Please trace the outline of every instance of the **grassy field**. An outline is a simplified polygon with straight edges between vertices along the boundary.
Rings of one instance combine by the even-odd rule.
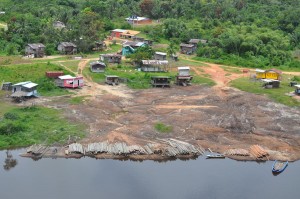
[[[78,60],[72,60],[68,61],[60,62],[58,64],[64,65],[64,66],[68,68],[74,73],[76,73],[78,69],[78,65],[80,61]]]
[[[115,65],[111,65],[106,69],[105,73],[92,73],[89,68],[85,68],[83,72],[84,76],[90,76],[93,80],[94,81],[98,83],[104,83],[105,81],[105,75],[116,75],[122,78],[126,78],[128,87],[135,89],[143,89],[150,88],[151,86],[150,82],[151,76],[168,76],[172,77],[172,81],[174,81],[176,76],[177,72],[164,72],[148,73],[137,71],[134,67],[128,66]],[[195,76],[192,83],[199,84],[205,84],[211,86],[215,84],[212,80],[209,79],[204,77]]]
[[[266,89],[262,88],[262,84],[263,83],[250,81],[249,78],[243,78],[237,79],[231,82],[231,86],[232,86],[241,90],[252,93],[266,95],[270,98],[277,102],[290,106],[300,106],[300,102],[296,100],[289,96],[285,95],[286,93],[290,93],[295,89],[291,87],[290,88],[288,79],[284,76],[283,80],[281,83],[280,88],[268,89]]]
[[[1,103],[0,106],[0,116],[1,120],[0,127],[0,149],[18,147],[23,147],[31,145],[36,143],[49,144],[62,144],[67,142],[69,135],[73,138],[75,137],[80,138],[84,137],[85,133],[85,126],[77,123],[73,124],[69,123],[66,119],[64,119],[61,112],[57,110],[33,106],[24,108],[17,108],[11,107],[7,104]]]
[[[31,81],[36,83],[39,84],[38,89],[38,93],[41,95],[48,96],[52,96],[69,94],[70,93],[66,90],[59,88],[54,84],[54,80],[45,77],[45,72],[48,71],[58,71],[56,70],[62,71],[62,70],[66,73],[64,74],[69,74],[71,73],[65,70],[60,66],[54,64],[48,63],[49,64],[43,63],[39,63],[37,64],[25,64],[5,66],[0,66],[0,81],[3,82],[1,81],[16,83],[24,81]]]

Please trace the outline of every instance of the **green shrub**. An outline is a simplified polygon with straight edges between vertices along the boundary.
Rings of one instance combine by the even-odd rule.
[[[154,128],[158,131],[162,133],[169,133],[173,130],[172,126],[169,126],[164,124],[160,122],[159,122],[155,124]]]

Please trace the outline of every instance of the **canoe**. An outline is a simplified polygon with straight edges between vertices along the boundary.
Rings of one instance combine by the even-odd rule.
[[[288,161],[284,162],[282,162],[275,160],[272,167],[272,172],[275,173],[280,173],[284,171],[288,165]]]
[[[225,158],[225,156],[221,154],[210,154],[206,155],[207,160],[208,159],[219,158]]]

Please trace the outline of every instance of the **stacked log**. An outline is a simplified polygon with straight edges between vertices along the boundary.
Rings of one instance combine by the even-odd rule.
[[[263,148],[258,145],[252,145],[250,148],[250,153],[255,157],[258,159],[261,158],[263,158],[269,155]]]
[[[96,143],[92,143],[88,144],[86,151],[88,153],[96,154],[99,153],[107,153],[108,151],[108,142],[106,141],[104,142]]]
[[[227,150],[224,154],[226,155],[237,156],[248,156],[250,155],[248,150],[242,149],[231,149]]]
[[[198,155],[203,154],[203,149],[200,148],[202,147],[196,148],[194,145],[190,144],[189,143],[174,139],[165,139],[164,141],[170,145],[170,147],[167,147],[165,152],[167,156],[174,157],[172,156],[181,155]]]
[[[73,153],[77,153],[84,154],[84,149],[82,145],[78,143],[73,143],[69,145],[68,152],[69,154]]]
[[[38,155],[42,154],[46,151],[48,147],[41,145],[37,145],[35,144],[33,145],[28,148],[27,149],[27,153],[30,153],[34,155]]]

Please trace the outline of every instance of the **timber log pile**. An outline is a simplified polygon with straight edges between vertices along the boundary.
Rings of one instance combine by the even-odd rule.
[[[227,150],[224,154],[226,155],[235,156],[248,156],[250,155],[248,150],[244,149],[231,149]]]
[[[26,152],[29,153],[33,154],[34,155],[40,155],[46,152],[48,148],[49,147],[47,147],[43,145],[37,145],[35,144],[33,145],[28,148],[27,148]]]
[[[266,157],[269,155],[268,152],[266,152],[263,148],[258,145],[252,145],[250,148],[250,152],[252,155],[258,159]]]
[[[173,139],[165,139],[169,146],[167,148],[165,152],[166,155],[170,157],[174,157],[178,155],[199,155],[204,153],[204,151],[201,147],[197,148],[193,145],[189,144],[189,143]]]
[[[74,153],[85,154],[85,151],[82,145],[78,143],[72,143],[74,144],[70,144],[68,150],[68,154]]]

